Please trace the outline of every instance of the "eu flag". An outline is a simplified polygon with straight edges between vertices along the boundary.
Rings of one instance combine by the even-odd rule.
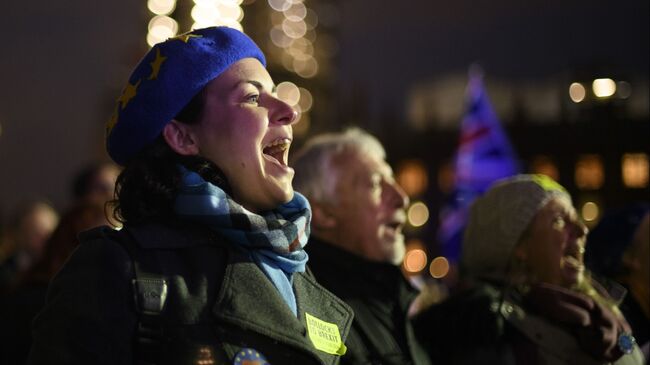
[[[473,67],[470,72],[466,95],[466,111],[461,123],[461,130],[458,148],[455,155],[454,167],[455,171],[455,183],[454,190],[447,203],[440,213],[440,224],[437,235],[439,241],[442,245],[443,253],[451,262],[457,262],[460,256],[463,231],[467,218],[469,206],[475,198],[485,192],[493,181],[519,173],[519,167],[509,140],[504,132],[488,98],[483,84],[482,73]]]

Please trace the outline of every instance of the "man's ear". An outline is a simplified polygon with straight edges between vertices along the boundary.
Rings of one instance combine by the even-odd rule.
[[[175,120],[171,120],[163,129],[162,134],[165,140],[172,150],[181,155],[185,155],[186,156],[199,154],[199,148],[190,125]]]
[[[329,213],[327,207],[323,204],[316,202],[311,202],[312,214],[312,225],[315,229],[320,230],[329,230],[337,227],[337,222],[333,215]]]

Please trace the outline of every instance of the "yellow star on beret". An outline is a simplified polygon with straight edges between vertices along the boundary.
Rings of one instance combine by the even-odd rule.
[[[152,68],[152,72],[148,78],[148,80],[152,80],[157,78],[160,71],[160,69],[162,65],[167,58],[167,57],[161,55],[160,50],[161,49],[156,49],[156,56],[155,58],[150,64]]]
[[[119,101],[117,102],[121,104],[121,109],[124,109],[132,98],[136,96],[137,92],[137,89],[141,82],[141,80],[139,80],[133,85],[127,82],[127,86],[124,89],[122,94],[118,100]]]
[[[175,37],[169,38],[172,40],[178,40],[182,41],[186,43],[192,38],[202,38],[202,36],[198,34],[184,33],[186,34],[182,34]]]

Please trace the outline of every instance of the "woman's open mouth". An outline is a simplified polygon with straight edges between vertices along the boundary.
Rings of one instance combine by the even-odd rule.
[[[288,155],[289,149],[291,142],[291,138],[280,138],[271,142],[263,147],[262,152],[265,158],[283,167],[288,167]]]

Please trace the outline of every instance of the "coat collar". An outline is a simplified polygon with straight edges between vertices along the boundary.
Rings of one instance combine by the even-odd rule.
[[[352,309],[317,283],[314,279],[303,273],[294,275],[294,286],[298,307],[298,318],[296,318],[284,302],[271,282],[259,269],[255,264],[236,252],[231,258],[225,273],[220,292],[212,309],[214,315],[219,319],[245,329],[251,330],[315,355],[325,364],[332,364],[336,357],[315,349],[307,335],[305,312],[324,321],[336,324],[339,329],[342,340],[345,341],[352,322],[353,314]],[[259,298],[265,298],[263,306],[257,305]]]
[[[202,225],[189,223],[177,223],[172,225],[152,223],[142,225],[128,226],[123,229],[128,233],[134,237],[138,245],[146,249],[157,249],[161,248],[165,249],[189,247],[208,244],[213,244],[218,237],[216,233]]]

